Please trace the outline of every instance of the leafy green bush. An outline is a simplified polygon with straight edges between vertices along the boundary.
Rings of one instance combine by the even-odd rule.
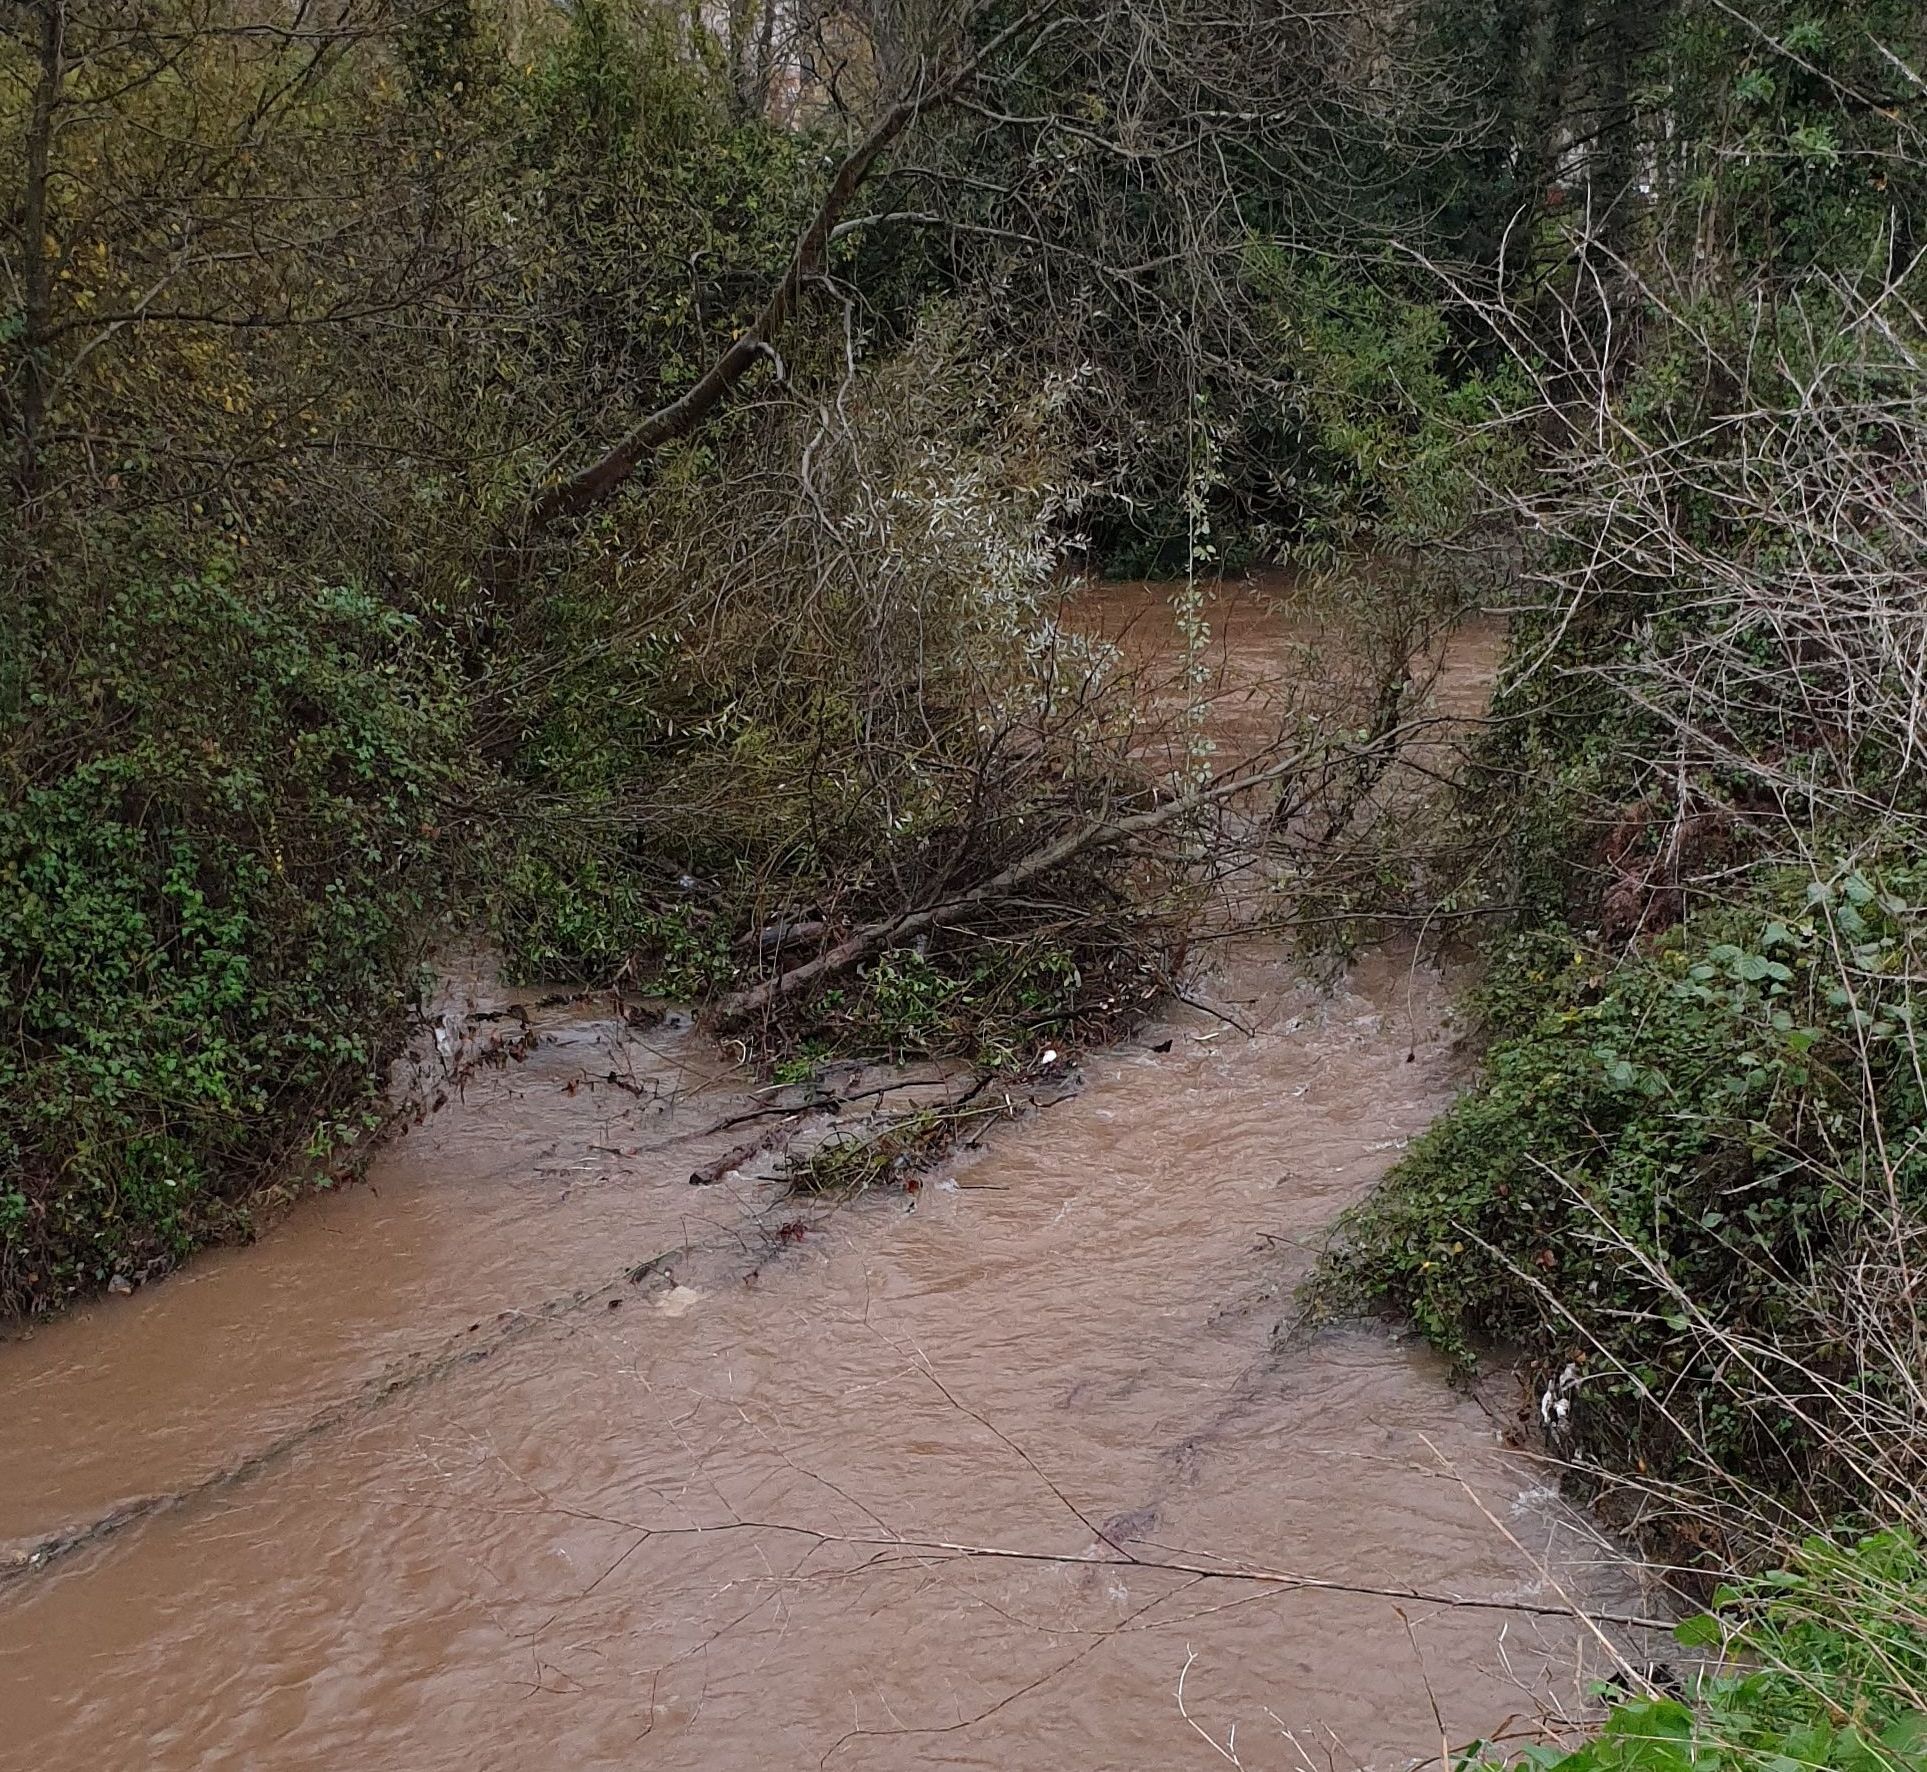
[[[519,980],[574,979],[637,983],[668,996],[699,1001],[728,986],[737,972],[727,926],[707,906],[665,903],[653,870],[634,858],[611,855],[603,845],[572,840],[567,829],[539,833],[512,853],[500,891],[496,927],[513,975]]]
[[[1914,983],[1927,936],[1927,871],[1912,863],[1885,870],[1844,866],[1823,885],[1778,875],[1749,902],[1700,911],[1631,956],[1601,957],[1567,936],[1518,936],[1496,955],[1484,990],[1483,1017],[1494,1033],[1481,1081],[1418,1140],[1378,1193],[1348,1216],[1314,1286],[1321,1309],[1372,1307],[1399,1312],[1462,1366],[1487,1336],[1521,1344],[1544,1386],[1566,1371],[1556,1426],[1561,1450],[1659,1483],[1721,1471],[1784,1498],[1805,1517],[1872,1505],[1868,1457],[1834,1439],[1841,1420],[1905,1378],[1857,1346],[1845,1278],[1866,1251],[1893,1250],[1898,1225],[1927,1207],[1926,1106],[1916,1059]]]
[[[415,620],[350,587],[273,587],[217,559],[195,574],[171,574],[151,558],[123,560],[115,587],[61,600],[58,622],[31,623],[9,636],[9,677],[22,687],[5,714],[0,849],[0,1308],[38,1308],[108,1280],[164,1268],[199,1240],[239,1223],[238,1203],[299,1151],[317,1156],[355,1129],[415,996],[423,930],[437,899],[438,807],[457,771],[461,730],[455,688]]]
[[[1493,420],[1521,402],[1520,381],[1506,371],[1481,372],[1453,347],[1445,311],[1433,292],[1404,288],[1382,268],[1312,264],[1284,247],[1267,244],[1249,248],[1243,282],[1267,353],[1262,386],[1207,387],[1181,422],[1146,432],[1131,461],[1131,487],[1096,497],[1088,514],[1092,550],[1107,574],[1126,578],[1182,576],[1190,559],[1203,571],[1239,571],[1282,558],[1316,569],[1331,568],[1365,550],[1432,544],[1464,525],[1484,497],[1482,482],[1501,482],[1517,472],[1522,456],[1515,433]]]
[[[1927,1566],[1913,1537],[1904,1530],[1888,1530],[1845,1545],[1821,1537],[1808,1540],[1788,1568],[1717,1591],[1712,1612],[1684,1622],[1676,1633],[1689,1651],[1719,1651],[1720,1665],[1697,1682],[1689,1697],[1640,1696],[1616,1704],[1594,1738],[1573,1749],[1538,1747],[1509,1760],[1476,1746],[1461,1764],[1465,1768],[1529,1767],[1534,1772],[1794,1772],[1915,1772],[1927,1762]]]
[[[1126,1025],[1144,1010],[1156,988],[1155,980],[1130,979],[1139,954],[1128,937],[1114,944],[1107,956],[1086,930],[1076,932],[1076,949],[1043,933],[1029,935],[992,928],[988,941],[948,935],[925,950],[895,947],[858,972],[848,987],[826,995],[813,1009],[810,1023],[814,1044],[878,1054],[898,1062],[932,1056],[966,1056],[992,1070],[1009,1070],[1031,1059],[1039,1045],[1095,1036],[1108,1026]]]
[[[1290,371],[1293,447],[1268,451],[1264,472],[1296,507],[1288,534],[1293,561],[1329,567],[1363,549],[1435,544],[1458,529],[1523,462],[1517,434],[1494,420],[1518,407],[1524,396],[1520,380],[1504,370],[1480,374],[1453,347],[1445,312],[1429,292],[1399,291],[1393,278],[1306,263],[1282,247],[1268,246],[1252,252],[1252,277],[1264,295],[1278,359]]]

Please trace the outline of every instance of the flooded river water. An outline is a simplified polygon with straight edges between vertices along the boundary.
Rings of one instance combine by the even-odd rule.
[[[696,1033],[630,1019],[605,999],[535,1008],[527,1058],[476,1072],[453,1102],[378,1158],[367,1184],[302,1205],[253,1247],[212,1253],[156,1287],[80,1309],[0,1354],[0,1670],[0,1762],[40,1768],[808,1768],[1394,1767],[1583,1699],[1607,1652],[1566,1601],[1632,1613],[1652,1606],[1426,1354],[1365,1329],[1273,1345],[1310,1248],[1462,1081],[1444,982],[1405,953],[1372,958],[1334,988],[1312,984],[1277,945],[1246,938],[1208,961],[1190,1007],[1084,1064],[1081,1090],[993,1131],[972,1158],[842,1206],[798,1204],[755,1173],[698,1189],[689,1174],[742,1139],[749,1082]],[[1213,612],[1253,676],[1290,669],[1285,627],[1237,592]]]

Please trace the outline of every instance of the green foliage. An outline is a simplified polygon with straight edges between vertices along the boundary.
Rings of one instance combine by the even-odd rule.
[[[1704,256],[1712,247],[1739,263],[1783,274],[1814,268],[1860,273],[1886,258],[1897,226],[1903,237],[1919,224],[1927,198],[1927,173],[1898,126],[1916,97],[1904,64],[1927,49],[1919,8],[1907,0],[1755,0],[1743,10],[1691,0],[1681,5],[1646,74],[1653,102],[1672,108],[1674,141],[1664,152],[1668,176],[1695,212],[1693,249]]]
[[[788,259],[801,219],[816,196],[823,152],[806,133],[733,118],[713,76],[683,42],[684,23],[672,9],[650,7],[628,16],[604,0],[584,0],[524,67],[505,70],[491,125],[501,134],[489,180],[514,213],[503,234],[500,283],[488,293],[514,322],[490,328],[476,340],[492,399],[506,402],[519,436],[540,435],[558,404],[571,427],[602,440],[690,385],[745,324]]]
[[[438,0],[417,10],[403,28],[398,46],[401,61],[419,102],[444,104],[459,109],[485,95],[499,74],[500,52],[495,20],[478,0]]]
[[[1116,995],[1121,981],[1106,967],[1088,979],[1074,949],[1047,936],[1013,939],[1007,930],[992,942],[940,941],[930,949],[890,949],[861,971],[853,985],[818,1004],[813,1024],[819,1041],[828,1036],[840,1047],[875,1053],[895,1061],[936,1056],[967,1055],[993,1071],[1017,1068],[1052,1038],[1091,1033],[1129,1020],[1139,1000]]]
[[[1385,266],[1307,260],[1283,245],[1255,243],[1246,250],[1243,281],[1266,352],[1257,385],[1204,387],[1184,425],[1147,437],[1131,472],[1147,478],[1164,457],[1183,452],[1204,522],[1188,522],[1181,489],[1154,496],[1100,500],[1092,514],[1093,546],[1106,571],[1121,577],[1182,574],[1190,557],[1201,570],[1235,570],[1281,558],[1320,569],[1372,549],[1423,545],[1461,528],[1522,465],[1517,433],[1503,422],[1521,401],[1521,387],[1509,370],[1484,370],[1457,348],[1436,291],[1404,286]]]
[[[701,1001],[734,982],[737,969],[727,933],[712,907],[666,903],[648,867],[592,843],[571,842],[567,831],[542,832],[512,852],[499,892],[496,925],[512,974],[522,982],[556,979],[638,982],[651,991],[686,1001]]]
[[[1639,8],[1611,0],[1443,0],[1426,10],[1426,30],[1442,62],[1436,102],[1463,132],[1455,150],[1412,174],[1430,198],[1440,255],[1527,283],[1586,249],[1586,235],[1617,253],[1654,254],[1709,272],[1782,275],[1810,269],[1862,274],[1889,255],[1903,265],[1916,248],[1926,184],[1914,134],[1918,71],[1927,41],[1913,0],[1680,0]]]
[[[1416,1143],[1378,1193],[1347,1217],[1318,1283],[1324,1303],[1397,1310],[1462,1365],[1488,1335],[1519,1343],[1547,1378],[1569,1363],[1584,1376],[1569,1418],[1573,1446],[1589,1457],[1671,1479],[1709,1462],[1775,1490],[1850,1509],[1867,1503],[1850,1468],[1824,1458],[1829,1412],[1821,1402],[1796,1416],[1769,1394],[1750,1405],[1719,1382],[1733,1336],[1775,1343],[1779,1360],[1837,1366],[1843,1329],[1817,1276],[1884,1232],[1892,1205],[1927,1207],[1927,1164],[1915,1147],[1927,1114],[1912,1056],[1915,962],[1927,938],[1927,872],[1910,863],[1882,870],[1845,865],[1823,886],[1779,876],[1745,903],[1700,911],[1635,955],[1612,961],[1554,933],[1520,935],[1494,953],[1482,1008],[1493,1039],[1480,1082]]]
[[[786,1176],[793,1191],[841,1198],[877,1187],[937,1160],[953,1146],[966,1120],[959,1112],[938,1107],[898,1115],[877,1127],[845,1136],[834,1136],[787,1166]]]
[[[1265,460],[1271,482],[1292,507],[1281,528],[1293,560],[1323,567],[1371,546],[1392,547],[1434,542],[1464,525],[1523,466],[1516,431],[1503,422],[1523,401],[1523,388],[1509,371],[1482,374],[1454,349],[1443,309],[1434,296],[1401,292],[1382,276],[1297,259],[1283,247],[1261,247],[1252,253],[1252,274],[1270,309],[1279,362],[1290,381],[1296,447],[1269,447]]]
[[[448,670],[415,621],[353,587],[272,585],[217,560],[188,575],[148,548],[96,560],[102,588],[62,602],[59,619],[8,635],[8,678],[27,684],[0,728],[7,788],[0,826],[0,1306],[43,1305],[109,1278],[164,1267],[201,1237],[234,1221],[234,1205],[299,1151],[317,1157],[354,1131],[414,997],[416,957],[435,896],[439,808],[459,770],[460,700]]]
[[[1681,4],[1616,68],[1602,38],[1577,51],[1574,75],[1611,100],[1611,77],[1638,75],[1631,106],[1599,127],[1642,132],[1636,185],[1611,185],[1608,146],[1544,157],[1538,177],[1558,176],[1494,306],[1542,405],[1532,473],[1512,485],[1524,594],[1461,810],[1462,829],[1488,846],[1487,887],[1514,919],[1489,956],[1484,1074],[1347,1222],[1314,1288],[1323,1306],[1401,1312],[1463,1368],[1493,1341],[1522,1349],[1550,1449],[1654,1545],[1691,1566],[1750,1566],[1811,1526],[1910,1519],[1922,1472],[1911,1250],[1927,1200],[1913,986],[1927,942],[1910,659],[1886,639],[1922,572],[1913,508],[1921,364],[1918,304],[1867,273],[1908,274],[1923,190],[1904,62],[1926,47],[1914,7]],[[1715,1757],[1663,1704],[1623,1715],[1588,1754],[1603,1761]],[[1827,1765],[1858,1750],[1817,1736],[1789,1757]],[[1529,9],[1602,20],[1590,0]]]
[[[1617,1702],[1593,1738],[1572,1749],[1536,1748],[1508,1759],[1478,1745],[1460,1763],[1466,1769],[1530,1768],[1532,1772],[1784,1772],[1791,1767],[1830,1772],[1916,1772],[1927,1763],[1927,1636],[1921,1625],[1927,1598],[1927,1565],[1910,1534],[1890,1529],[1849,1544],[1810,1538],[1789,1567],[1718,1591],[1713,1612],[1684,1622],[1676,1634],[1689,1652],[1719,1651],[1722,1664],[1699,1679],[1687,1699],[1646,1695]]]

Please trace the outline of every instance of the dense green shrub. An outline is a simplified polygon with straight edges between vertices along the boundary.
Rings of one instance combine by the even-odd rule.
[[[1743,903],[1700,911],[1632,955],[1602,956],[1565,935],[1522,935],[1495,952],[1481,1008],[1493,1035],[1479,1083],[1417,1142],[1376,1195],[1346,1218],[1319,1282],[1326,1305],[1364,1304],[1401,1313],[1464,1366],[1487,1336],[1521,1344],[1545,1387],[1567,1368],[1558,1449],[1662,1483],[1717,1471],[1740,1475],[1797,1508],[1850,1509],[1869,1504],[1866,1466],[1832,1454],[1843,1411],[1833,1380],[1873,1398],[1897,1376],[1855,1343],[1836,1273],[1896,1236],[1896,1221],[1927,1206],[1926,1103],[1916,1062],[1914,981],[1927,931],[1927,873],[1913,863],[1884,870],[1846,866],[1818,886],[1783,874]]]
[[[1520,383],[1506,371],[1481,368],[1455,346],[1439,294],[1397,279],[1383,264],[1309,262],[1280,244],[1251,247],[1239,280],[1262,351],[1249,384],[1204,387],[1180,422],[1145,428],[1123,486],[1103,488],[1085,513],[1093,557],[1105,572],[1119,577],[1180,575],[1191,560],[1199,570],[1235,572],[1281,560],[1312,569],[1332,568],[1368,550],[1436,542],[1469,521],[1484,497],[1484,483],[1508,478],[1521,460],[1515,435],[1496,421],[1520,400]]]
[[[104,589],[60,600],[58,621],[30,623],[7,636],[8,678],[23,687],[0,728],[0,1026],[0,1307],[25,1308],[167,1265],[209,1232],[237,1223],[236,1206],[298,1152],[317,1156],[353,1133],[414,996],[425,927],[438,902],[441,804],[460,766],[456,689],[415,621],[351,586],[276,586],[219,559],[190,574],[131,553],[99,564]]]

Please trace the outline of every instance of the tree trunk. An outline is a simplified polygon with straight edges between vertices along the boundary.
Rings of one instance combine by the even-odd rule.
[[[37,74],[28,132],[22,212],[23,254],[21,355],[21,391],[17,417],[18,441],[15,471],[24,514],[39,486],[41,438],[45,423],[50,381],[52,261],[47,249],[52,143],[65,69],[66,0],[37,0],[40,19]]]

